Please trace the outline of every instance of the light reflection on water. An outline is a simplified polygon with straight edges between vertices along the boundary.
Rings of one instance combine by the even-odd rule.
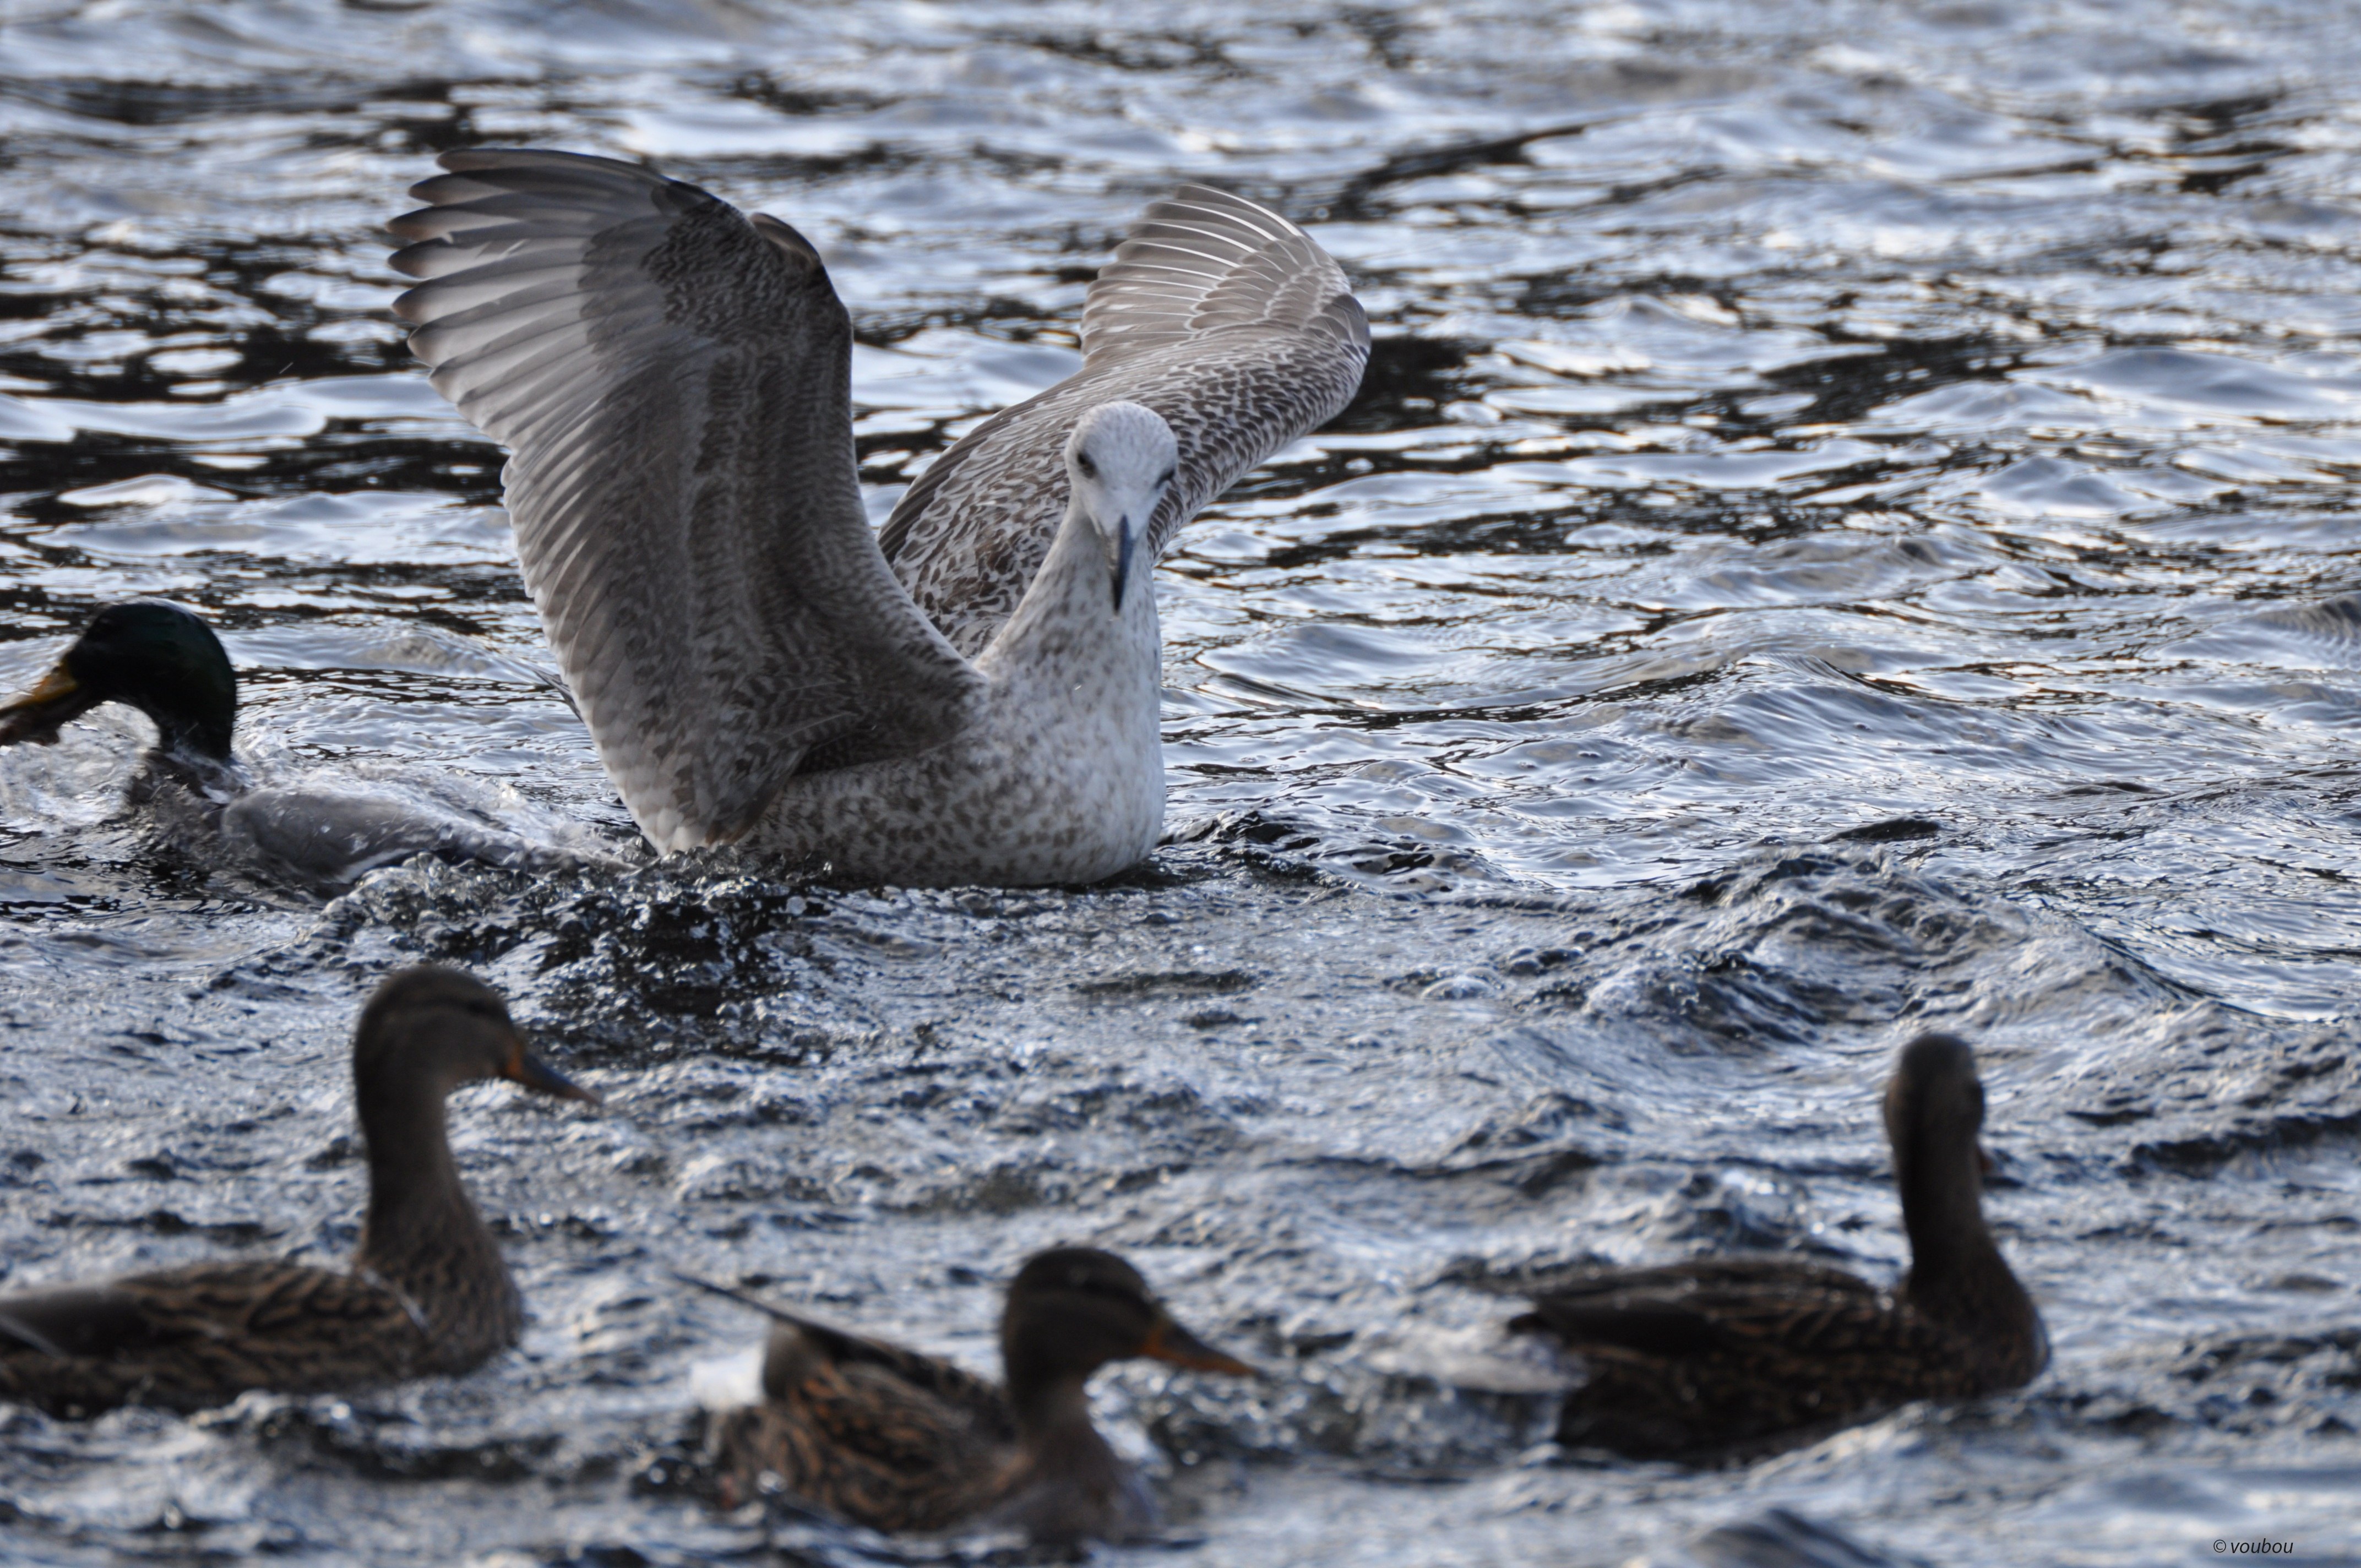
[[[1610,5],[1526,6],[835,7],[477,0],[389,6],[280,2],[18,8],[0,24],[1,679],[28,679],[93,606],[144,592],[203,605],[242,670],[245,753],[260,773],[449,791],[533,839],[631,839],[522,598],[498,506],[498,461],[405,359],[379,227],[444,147],[531,141],[645,157],[815,236],[857,320],[858,438],[873,513],[978,418],[1065,375],[1083,282],[1144,202],[1184,178],[1225,182],[1304,218],[1354,274],[1380,340],[1362,400],[1200,519],[1162,570],[1172,837],[1155,874],[1090,895],[895,895],[785,887],[728,861],[546,879],[397,871],[327,910],[154,839],[115,807],[141,726],[111,714],[0,762],[0,1073],[14,1105],[0,1193],[12,1281],[259,1248],[346,1249],[359,1178],[344,1157],[343,1041],[355,999],[388,963],[434,953],[485,970],[618,1107],[577,1124],[484,1095],[460,1111],[462,1155],[539,1313],[523,1354],[472,1380],[373,1399],[62,1428],[16,1416],[0,1470],[12,1552],[64,1562],[150,1550],[159,1520],[217,1550],[578,1561],[598,1542],[691,1561],[754,1539],[644,1479],[688,1410],[691,1366],[739,1352],[756,1327],[664,1284],[672,1264],[725,1272],[982,1361],[995,1279],[1033,1245],[1085,1236],[1131,1251],[1202,1321],[1303,1375],[1266,1398],[1123,1372],[1106,1409],[1202,1461],[1170,1481],[1202,1562],[1811,1561],[1714,1528],[1787,1507],[1896,1554],[2146,1564],[2243,1536],[2355,1550],[2350,1139],[2361,721],[2361,337],[2350,175],[2361,28],[2318,8]],[[1889,1048],[1928,1018],[1967,1025],[1984,1045],[2004,1234],[2048,1311],[2059,1363],[2024,1398],[1892,1420],[1734,1476],[1520,1464],[1547,1399],[1470,1392],[1459,1346],[1503,1310],[1466,1282],[1574,1257],[1804,1244],[1882,1269],[1902,1261],[1871,1109]]]

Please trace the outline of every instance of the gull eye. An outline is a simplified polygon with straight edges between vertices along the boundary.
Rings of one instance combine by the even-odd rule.
[[[1096,478],[1097,475],[1097,466],[1087,452],[1077,454],[1077,467],[1085,477]]]
[[[1169,486],[1174,478],[1178,469],[1169,468],[1159,477],[1157,483],[1159,487]]]

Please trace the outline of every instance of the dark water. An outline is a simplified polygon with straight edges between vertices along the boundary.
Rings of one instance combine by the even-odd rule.
[[[631,853],[630,829],[547,666],[498,509],[498,459],[405,361],[379,228],[441,148],[526,142],[644,156],[814,235],[859,323],[860,444],[875,509],[978,417],[1065,374],[1083,283],[1136,211],[1181,178],[1213,178],[1304,218],[1353,274],[1380,337],[1361,401],[1208,511],[1164,565],[1172,840],[1142,872],[1088,894],[921,894],[792,885],[724,857],[549,876],[401,867],[327,906],[251,881],[119,811],[144,721],[115,716],[0,759],[0,1226],[9,1284],[254,1250],[333,1260],[350,1247],[360,1195],[345,1079],[350,1015],[378,973],[424,954],[475,965],[611,1104],[604,1113],[464,1094],[456,1140],[537,1313],[522,1351],[471,1378],[348,1401],[253,1399],[214,1417],[0,1418],[0,1556],[26,1563],[228,1558],[493,1565],[763,1561],[765,1526],[708,1515],[675,1484],[697,1404],[745,1379],[759,1324],[669,1282],[674,1266],[730,1277],[988,1365],[997,1282],[1038,1245],[1091,1239],[1130,1254],[1197,1327],[1289,1374],[1260,1390],[1128,1368],[1102,1381],[1104,1423],[1157,1467],[1190,1547],[1136,1561],[1240,1563],[2178,1563],[2267,1539],[2311,1563],[2361,1557],[2361,1066],[2350,1040],[2361,929],[2361,22],[2318,4],[1832,4],[923,5],[24,0],[0,10],[0,683],[27,680],[96,604],[156,592],[205,607],[247,681],[244,751],[271,778],[335,777],[456,804],[537,840]],[[1894,1418],[1735,1475],[1546,1462],[1554,1366],[1499,1348],[1497,1285],[1567,1260],[1792,1245],[1882,1273],[1903,1258],[1873,1102],[1892,1047],[1932,1021],[1973,1034],[1992,1088],[1996,1218],[2055,1334],[2054,1368],[2022,1396]],[[777,1526],[776,1550],[847,1562],[884,1548]]]

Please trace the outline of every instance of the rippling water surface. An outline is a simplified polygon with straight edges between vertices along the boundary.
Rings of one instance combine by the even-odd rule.
[[[1037,1245],[1084,1238],[1126,1251],[1202,1330],[1285,1372],[1260,1389],[1126,1368],[1102,1380],[1104,1422],[1160,1474],[1189,1563],[1257,1564],[2215,1562],[2214,1541],[2281,1541],[2315,1563],[2361,1554],[2361,1059],[2351,1055],[2361,876],[2361,24],[2335,5],[2120,3],[1028,5],[14,0],[0,16],[0,683],[27,681],[96,605],[146,592],[203,606],[241,666],[244,751],[269,777],[361,777],[627,863],[539,877],[413,863],[324,905],[208,861],[120,806],[145,723],[113,710],[51,748],[0,751],[0,1251],[10,1284],[254,1250],[328,1260],[350,1248],[361,1191],[345,1079],[350,1016],[379,972],[422,955],[468,962],[506,988],[552,1053],[610,1097],[604,1113],[463,1094],[456,1145],[537,1314],[522,1350],[474,1377],[346,1401],[258,1399],[194,1420],[135,1411],[79,1426],[0,1414],[0,1553],[42,1563],[269,1553],[280,1561],[604,1564],[889,1557],[882,1542],[707,1513],[686,1487],[697,1406],[743,1381],[761,1325],[669,1281],[674,1266],[725,1276],[988,1365],[998,1284]],[[1151,866],[1100,891],[1013,894],[805,886],[722,856],[648,864],[554,677],[499,511],[498,455],[426,387],[390,323],[383,224],[445,148],[535,143],[645,158],[815,236],[858,323],[859,445],[874,512],[979,417],[1068,373],[1083,284],[1141,206],[1184,178],[1220,181],[1303,219],[1353,275],[1379,339],[1361,400],[1207,511],[1163,564],[1170,838]],[[1543,1449],[1558,1368],[1499,1349],[1499,1287],[1567,1261],[1792,1246],[1883,1275],[1904,1252],[1873,1103],[1893,1047],[1938,1021],[1979,1040],[1992,1092],[1995,1217],[2056,1337],[2053,1369],[2026,1392],[1956,1412],[1916,1409],[1740,1473],[1565,1464]]]

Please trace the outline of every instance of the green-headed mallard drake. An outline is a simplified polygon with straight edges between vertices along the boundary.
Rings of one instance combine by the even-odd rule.
[[[1005,1389],[932,1357],[768,1309],[776,1319],[763,1366],[763,1402],[728,1413],[714,1434],[727,1502],[779,1491],[850,1521],[884,1531],[937,1531],[962,1526],[1021,1530],[1040,1543],[1065,1544],[1134,1537],[1153,1525],[1157,1511],[1145,1484],[1093,1428],[1084,1387],[1091,1376],[1107,1363],[1138,1356],[1233,1376],[1256,1376],[1248,1365],[1207,1345],[1172,1318],[1129,1264],[1101,1249],[1062,1246],[1030,1258],[1010,1287],[1000,1328]]]
[[[419,854],[505,865],[541,866],[576,859],[445,808],[338,788],[256,787],[232,750],[238,685],[226,653],[213,630],[191,610],[168,601],[143,599],[117,603],[101,609],[50,671],[26,694],[0,707],[0,744],[55,742],[60,727],[106,702],[121,702],[147,715],[159,737],[132,788],[134,801],[186,800],[202,825],[235,853],[274,876],[326,892],[372,869]]]
[[[1915,1399],[1973,1398],[2026,1384],[2047,1365],[2048,1341],[2039,1314],[1995,1245],[1981,1211],[1984,1098],[1970,1047],[1952,1035],[1926,1034],[1903,1048],[1884,1099],[1884,1115],[1914,1262],[1890,1292],[1829,1266],[1777,1257],[1707,1258],[1657,1267],[1598,1270],[1542,1297],[1511,1328],[1554,1334],[1588,1364],[1590,1377],[1564,1405],[1558,1441],[1648,1457],[1741,1453],[1863,1419]]]
[[[523,1309],[494,1240],[464,1189],[445,1139],[445,1098],[457,1085],[501,1077],[544,1094],[595,1102],[596,1098],[532,1056],[499,994],[466,974],[423,966],[397,972],[381,983],[361,1014],[354,1047],[356,1101],[369,1164],[370,1200],[358,1246],[348,1272],[266,1260],[206,1263],[86,1285],[59,1285],[0,1295],[0,1395],[78,1417],[132,1402],[189,1410],[226,1402],[247,1389],[308,1392],[350,1389],[467,1370],[517,1341]]]
[[[214,630],[192,611],[168,601],[141,599],[111,605],[100,610],[52,669],[31,690],[0,708],[0,745],[24,740],[54,743],[60,727],[106,702],[121,702],[138,709],[157,725],[159,753],[188,764],[232,770],[232,741],[237,705],[236,680],[226,654]]]

